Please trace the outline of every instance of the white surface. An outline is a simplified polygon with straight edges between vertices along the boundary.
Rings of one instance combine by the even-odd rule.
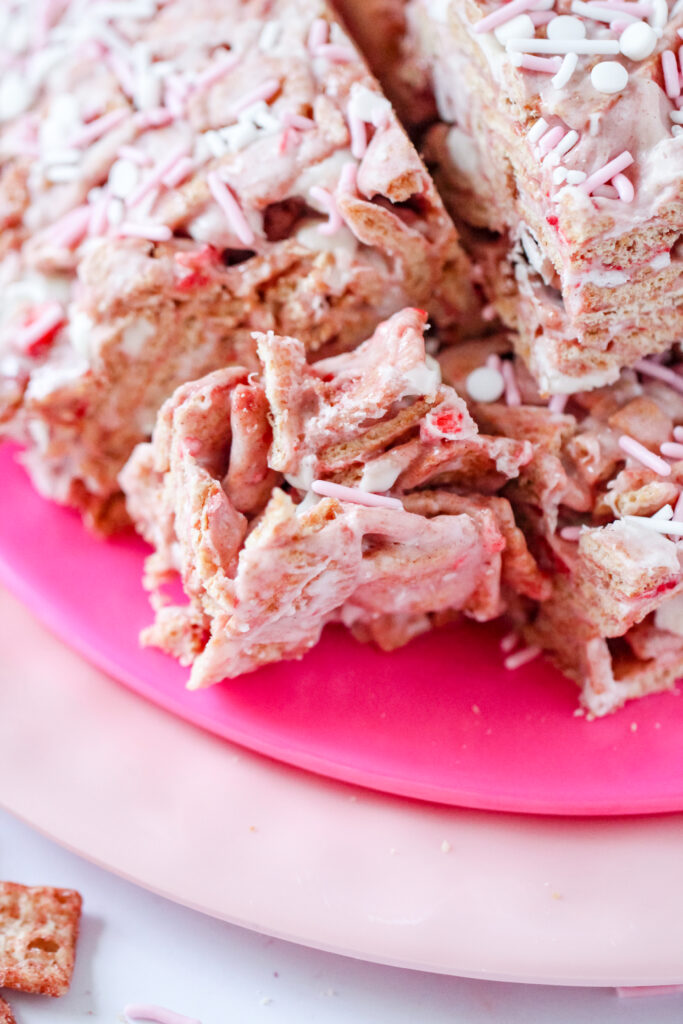
[[[0,877],[30,884],[53,884],[77,888],[84,895],[85,909],[72,992],[58,1000],[7,993],[19,1024],[55,1024],[85,1020],[94,1024],[117,1024],[125,1002],[155,1002],[202,1020],[202,1024],[249,1024],[262,1021],[274,1024],[481,1024],[492,1021],[513,1024],[677,1024],[683,1020],[683,995],[620,1000],[613,990],[553,988],[467,980],[369,964],[271,939],[190,911],[127,883],[59,848],[5,813],[0,811]]]

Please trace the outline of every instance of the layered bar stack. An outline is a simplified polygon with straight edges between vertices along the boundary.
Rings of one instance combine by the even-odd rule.
[[[533,443],[534,456],[504,489],[534,555],[552,582],[552,596],[539,604],[520,603],[516,609],[520,632],[534,649],[547,652],[559,667],[580,684],[582,704],[595,716],[615,710],[627,700],[670,687],[683,675],[683,550],[683,362],[665,366],[654,360],[639,361],[636,369],[623,370],[618,381],[603,388],[544,403],[521,360],[500,362],[505,346],[499,338],[446,351],[441,358],[445,378],[465,393],[485,374],[496,375],[507,362],[507,383],[500,401],[470,401],[470,410],[482,429]]]
[[[373,337],[354,351],[308,365],[302,342],[269,334],[258,335],[259,374],[236,368],[219,371],[178,389],[161,410],[152,441],[137,447],[121,476],[133,522],[155,549],[147,564],[146,585],[153,590],[157,621],[143,637],[192,665],[190,687],[205,686],[283,658],[301,657],[318,639],[326,622],[343,622],[359,637],[392,649],[459,612],[481,621],[499,616],[512,598],[543,599],[550,586],[530,555],[506,500],[495,493],[533,457],[530,441],[480,435],[462,399],[440,380],[439,366],[424,353],[425,314],[408,308],[378,327]],[[163,584],[179,573],[190,603],[181,606],[165,602]]]
[[[457,215],[476,229],[471,238],[491,297],[504,320],[518,331],[516,344],[545,393],[571,393],[615,381],[620,369],[646,354],[664,351],[683,334],[683,252],[679,242],[683,226],[683,102],[680,52],[683,9],[665,0],[512,0],[504,3],[473,0],[393,0],[393,24],[403,21],[402,71],[393,70],[386,83],[405,95],[401,82],[430,80],[441,122],[429,130],[424,147],[443,192]],[[425,117],[422,93],[411,117],[415,125]],[[341,7],[352,7],[361,23],[365,4],[342,0]]]
[[[121,511],[116,475],[135,444],[149,435],[160,404],[183,382],[231,363],[255,368],[253,330],[295,333],[315,357],[350,348],[362,340],[382,318],[410,303],[427,307],[435,323],[459,323],[472,305],[468,263],[431,180],[359,54],[323,0],[168,0],[60,1],[39,7],[8,2],[0,54],[3,70],[0,88],[0,288],[0,418],[5,435],[20,439],[33,480],[46,495],[81,508],[92,524],[113,528]]]

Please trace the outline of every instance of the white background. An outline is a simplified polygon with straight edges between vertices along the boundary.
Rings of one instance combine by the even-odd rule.
[[[494,1021],[509,1024],[682,1024],[683,994],[648,997],[619,998],[614,990],[553,988],[466,980],[374,965],[286,943],[220,922],[172,903],[128,883],[61,849],[0,811],[0,878],[30,884],[51,884],[79,889],[85,902],[75,976],[70,993],[58,1000],[7,993],[19,1024],[86,1024],[118,1024],[126,1002],[156,1003],[198,1019],[204,1024],[313,1024],[477,1024]]]

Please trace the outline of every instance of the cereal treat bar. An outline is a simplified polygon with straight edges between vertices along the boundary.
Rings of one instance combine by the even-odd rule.
[[[581,688],[581,702],[595,716],[611,712],[630,699],[671,687],[683,674],[683,406],[683,366],[677,348],[666,362],[659,357],[639,361],[634,368],[623,370],[617,382],[590,392],[542,400],[523,362],[507,357],[504,339],[491,339],[477,346],[469,344],[440,356],[446,378],[468,395],[470,409],[481,429],[532,442],[536,453],[504,491],[539,563],[552,580],[552,596],[538,604],[517,607],[521,631],[531,646],[510,656],[515,665],[543,649]]]
[[[56,997],[63,995],[69,988],[74,967],[76,946],[81,910],[81,896],[73,890],[39,886],[30,887],[11,882],[0,882],[0,988],[8,988]]]
[[[423,80],[430,79],[441,123],[428,130],[424,154],[449,205],[463,221],[485,231],[494,248],[483,267],[484,281],[502,318],[518,331],[516,343],[544,393],[571,393],[616,381],[620,370],[645,355],[666,350],[683,332],[683,163],[683,100],[680,52],[683,8],[663,0],[432,0],[392,0],[392,24],[402,18],[405,43],[386,84],[406,97],[396,78],[418,83],[412,124],[424,120]],[[361,21],[364,8],[357,0],[341,0],[342,7],[351,6]],[[381,43],[376,65],[382,69]]]
[[[122,509],[115,477],[136,443],[149,436],[159,406],[179,384],[227,364],[255,367],[253,330],[296,334],[314,358],[354,347],[380,320],[409,303],[427,307],[435,323],[459,324],[474,302],[466,257],[431,180],[360,55],[323,0],[132,0],[120,2],[64,0],[34,8],[16,0],[3,11],[2,78],[0,85],[0,289],[0,422],[3,432],[26,445],[24,460],[42,493],[80,508],[91,524],[113,529]]]
[[[503,611],[511,593],[537,600],[549,594],[549,584],[529,553],[506,500],[496,493],[533,458],[530,441],[480,435],[457,392],[441,383],[438,364],[424,353],[425,313],[408,308],[379,326],[373,336],[356,350],[309,364],[302,341],[269,333],[258,334],[259,373],[230,367],[180,387],[161,409],[151,442],[139,445],[120,476],[132,520],[156,551],[147,559],[145,584],[152,590],[157,622],[142,637],[192,665],[189,687],[200,688],[283,658],[299,658],[316,643],[326,622],[342,622],[358,636],[390,650],[460,611],[477,620],[491,620]],[[179,573],[189,602],[183,606],[166,603],[162,585]]]
[[[0,1024],[16,1024],[11,1008],[7,1002],[0,996]]]

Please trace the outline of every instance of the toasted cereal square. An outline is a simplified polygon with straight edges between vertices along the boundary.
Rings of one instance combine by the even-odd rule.
[[[0,995],[0,1024],[17,1024],[9,1006],[5,1000]]]
[[[60,996],[67,991],[72,977],[82,900],[80,895],[72,890],[40,886],[30,887],[11,882],[0,882],[0,986],[37,994]]]

